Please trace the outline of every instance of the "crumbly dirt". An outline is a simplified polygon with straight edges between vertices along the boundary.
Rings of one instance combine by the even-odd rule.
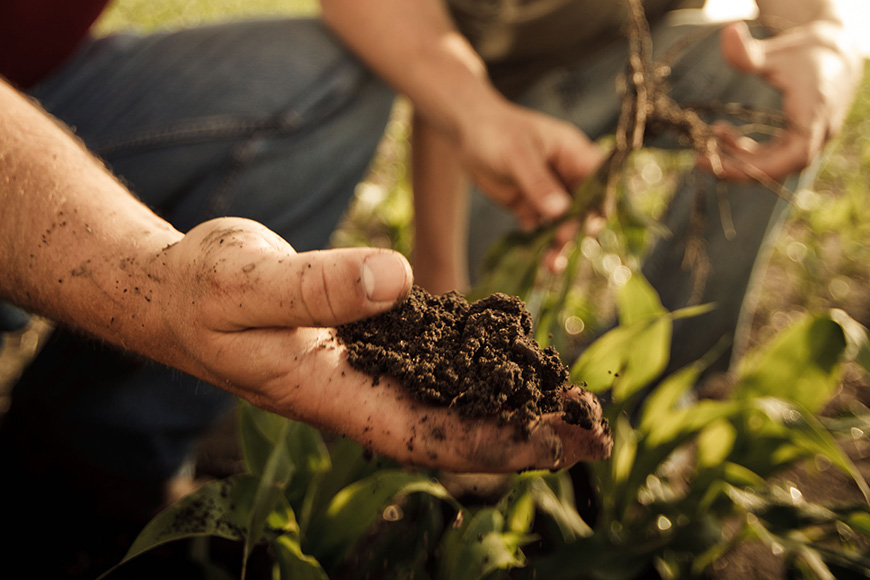
[[[532,319],[521,299],[498,293],[472,303],[456,292],[435,296],[415,286],[408,299],[399,307],[375,317],[338,327],[338,336],[347,348],[348,360],[352,367],[372,376],[374,385],[385,375],[392,376],[417,399],[431,405],[448,406],[467,418],[494,417],[502,424],[514,424],[522,434],[542,414],[562,413],[562,420],[591,430],[599,419],[592,419],[590,406],[584,401],[566,401],[561,393],[570,387],[568,370],[553,347],[541,348],[532,336]]]

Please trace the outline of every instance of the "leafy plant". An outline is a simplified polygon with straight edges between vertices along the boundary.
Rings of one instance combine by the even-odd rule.
[[[402,577],[473,580],[507,574],[557,579],[632,580],[654,569],[661,578],[699,578],[716,560],[741,543],[756,539],[793,562],[800,577],[833,577],[831,570],[870,574],[870,508],[870,488],[835,438],[870,420],[864,415],[824,422],[815,416],[837,385],[846,352],[869,368],[870,344],[863,329],[840,312],[808,316],[762,350],[744,359],[732,395],[720,400],[693,400],[692,391],[704,366],[703,360],[661,380],[653,390],[649,390],[667,364],[672,320],[705,312],[705,307],[666,313],[649,284],[635,275],[619,294],[620,325],[591,345],[571,368],[572,377],[611,400],[606,408],[616,442],[610,459],[587,466],[599,495],[596,521],[584,521],[577,511],[570,473],[527,472],[507,479],[501,499],[464,508],[436,478],[435,472],[411,471],[368,457],[362,447],[341,438],[327,444],[317,430],[243,404],[240,408],[243,448],[249,473],[211,483],[156,517],[137,539],[124,561],[165,542],[207,534],[241,542],[244,547],[239,569],[257,544],[270,545],[278,578],[329,578]],[[807,501],[795,485],[773,479],[784,470],[820,458],[852,478],[866,501],[827,506]]]
[[[623,313],[622,324],[590,347],[573,366],[572,374],[589,377],[589,388],[613,396],[606,410],[614,430],[614,450],[610,459],[590,466],[600,494],[600,510],[592,536],[565,543],[532,565],[539,578],[633,579],[654,569],[662,578],[698,578],[735,545],[751,539],[766,543],[773,552],[794,560],[803,577],[832,577],[832,568],[870,575],[870,560],[866,548],[870,493],[867,483],[836,441],[835,433],[814,415],[837,386],[848,336],[856,336],[842,313],[808,316],[742,363],[733,394],[721,400],[693,400],[691,394],[704,362],[700,362],[663,379],[646,399],[643,387],[664,368],[668,358],[660,345],[674,315],[663,310],[643,281],[633,279],[620,298],[635,307]],[[853,478],[865,501],[830,508],[806,501],[796,486],[772,479],[786,469],[820,457]],[[852,352],[867,351],[866,344],[853,343]],[[597,365],[606,349],[608,364],[603,368]],[[637,361],[637,351],[646,351],[644,361]]]

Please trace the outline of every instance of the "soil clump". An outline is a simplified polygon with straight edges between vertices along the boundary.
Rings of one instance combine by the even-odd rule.
[[[453,407],[460,415],[472,418],[495,417],[500,423],[517,425],[519,434],[525,434],[531,423],[545,413],[562,413],[563,421],[592,430],[602,419],[593,416],[593,408],[585,401],[564,398],[563,392],[570,388],[568,370],[553,347],[542,349],[532,336],[532,319],[521,299],[497,293],[472,303],[455,291],[435,297],[416,285],[407,300],[395,309],[371,318],[338,327],[338,337],[345,344],[350,366],[371,376],[375,386],[383,375],[393,376],[416,399],[428,404]]]

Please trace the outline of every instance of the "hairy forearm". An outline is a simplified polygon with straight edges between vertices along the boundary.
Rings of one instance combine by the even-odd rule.
[[[149,352],[165,338],[152,299],[160,278],[153,264],[162,248],[177,241],[182,235],[132,197],[64,128],[0,80],[0,253],[0,296],[30,310],[80,328],[108,341],[142,352]]]
[[[484,108],[502,98],[488,81],[483,63],[464,37],[456,30],[442,2],[438,0],[322,0],[323,18],[329,27],[376,72],[396,89],[410,98],[418,112],[442,131],[454,136]]]

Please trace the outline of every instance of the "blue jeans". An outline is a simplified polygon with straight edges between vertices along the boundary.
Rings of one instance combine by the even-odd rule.
[[[88,42],[56,73],[31,91],[47,110],[75,129],[76,133],[138,197],[182,232],[211,217],[232,215],[256,219],[281,235],[300,252],[324,247],[366,170],[387,123],[395,95],[372,76],[315,19],[250,21],[144,36],[123,33]],[[229,409],[233,400],[229,394],[183,374],[59,328],[13,390],[13,404],[3,423],[4,448],[27,446],[29,464],[59,477],[65,467],[157,487],[174,474],[190,453],[198,435]]]
[[[783,220],[787,206],[776,194],[760,184],[718,184],[711,175],[695,170],[679,185],[663,222],[672,235],[657,241],[641,267],[644,275],[659,293],[664,306],[671,311],[684,307],[694,300],[717,305],[707,314],[674,322],[670,362],[666,374],[704,357],[720,344],[727,345],[710,368],[710,372],[727,370],[735,342],[739,343],[751,314],[756,281],[768,258],[767,248]],[[761,111],[780,110],[781,95],[758,77],[738,74],[722,60],[716,27],[703,22],[686,22],[689,10],[672,15],[652,27],[653,44],[657,59],[682,39],[695,38],[672,66],[670,95],[680,104],[740,103]],[[517,100],[522,104],[576,124],[593,140],[614,133],[622,102],[617,91],[617,79],[626,71],[626,41],[621,38],[579,66],[557,70],[539,81]],[[500,236],[516,226],[512,215],[475,192],[470,203],[471,224],[488,224],[470,231],[469,264],[480,264],[487,248]],[[695,295],[695,272],[683,266],[686,246],[692,235],[692,203],[700,203],[705,224],[701,234],[711,267],[700,296]],[[720,212],[722,198],[727,200],[736,233],[732,238],[723,227]],[[674,148],[675,141],[660,137],[647,141],[650,146]],[[785,185],[793,191],[797,178],[790,178]]]

